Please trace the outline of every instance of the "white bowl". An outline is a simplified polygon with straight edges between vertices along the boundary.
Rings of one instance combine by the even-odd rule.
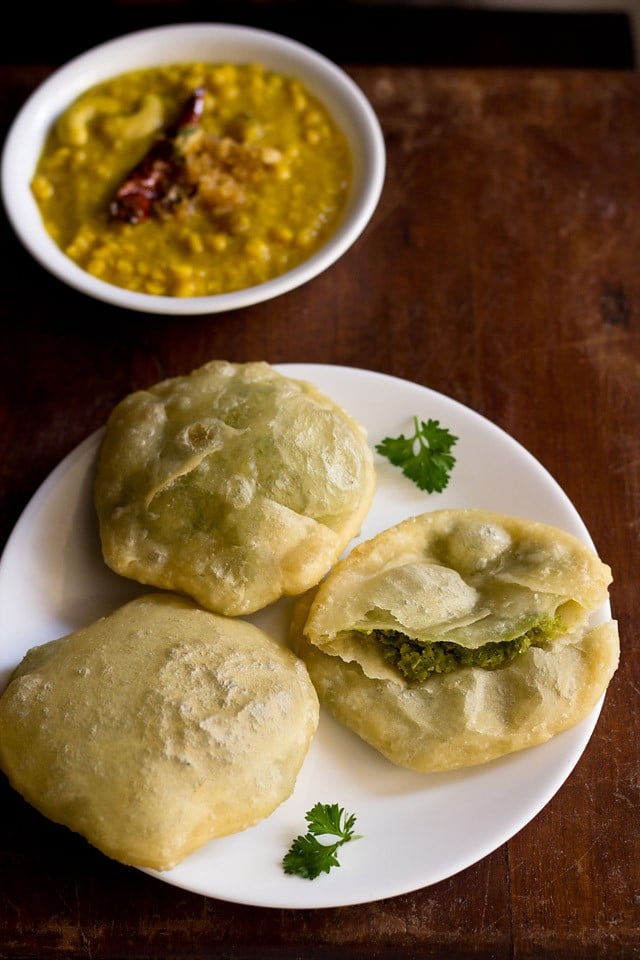
[[[176,314],[206,314],[241,308],[278,296],[309,281],[330,266],[354,243],[369,221],[378,203],[385,175],[385,147],[380,127],[371,105],[355,82],[339,67],[319,53],[285,36],[244,26],[210,23],[194,23],[146,29],[106,42],[77,57],[58,69],[30,96],[16,116],[5,143],[2,159],[2,193],[6,212],[19,239],[39,263],[59,279],[90,296],[121,307],[151,313]],[[136,293],[93,277],[67,257],[47,233],[29,185],[50,127],[59,114],[79,95],[94,84],[134,69],[190,61],[239,63],[258,62],[269,69],[296,77],[327,106],[349,141],[353,164],[353,180],[345,211],[336,231],[316,253],[283,275],[249,288],[219,295],[183,298]]]

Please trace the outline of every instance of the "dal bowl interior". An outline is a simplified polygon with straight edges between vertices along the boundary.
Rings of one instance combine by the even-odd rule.
[[[311,280],[335,262],[362,233],[377,206],[385,176],[385,150],[382,134],[374,110],[358,86],[343,70],[320,53],[285,36],[252,27],[211,23],[193,23],[156,27],[124,35],[81,54],[58,69],[34,91],[19,111],[6,138],[2,159],[2,192],[5,209],[18,238],[35,259],[57,278],[89,296],[126,309],[163,314],[204,314],[233,310],[276,297]],[[93,276],[70,259],[47,233],[30,185],[48,132],[58,116],[83,92],[98,83],[124,72],[179,62],[256,63],[281,74],[296,77],[314,95],[323,102],[348,140],[352,163],[352,181],[344,210],[336,227],[323,246],[304,261],[276,278],[236,291],[207,296],[174,297],[130,291]]]

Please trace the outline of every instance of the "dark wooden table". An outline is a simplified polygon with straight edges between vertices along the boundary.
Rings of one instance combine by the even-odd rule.
[[[493,420],[529,449],[557,479],[582,515],[602,556],[613,567],[612,605],[622,633],[622,657],[594,734],[575,770],[546,808],[506,844],[479,863],[434,886],[365,906],[293,911],[235,905],[194,895],[108,860],[70,832],[43,819],[0,779],[0,957],[5,958],[367,958],[617,958],[640,957],[639,766],[640,671],[633,651],[640,618],[638,581],[640,496],[640,76],[631,72],[443,70],[416,67],[346,64],[382,120],[388,153],[388,173],[380,205],[364,234],[340,262],[303,287],[272,302],[234,313],[182,319],[128,313],[90,300],[60,285],[27,256],[3,219],[0,376],[0,533],[4,541],[36,487],[68,452],[100,424],[123,394],[215,358],[334,363],[383,371],[439,390]],[[0,105],[5,130],[22,100],[51,68],[19,65],[1,68]]]

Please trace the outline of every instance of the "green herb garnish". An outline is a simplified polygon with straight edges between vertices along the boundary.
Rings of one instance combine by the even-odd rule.
[[[440,427],[439,421],[430,419],[426,423],[413,416],[415,434],[407,439],[403,434],[396,438],[386,438],[375,447],[376,451],[388,458],[392,464],[401,468],[403,473],[421,489],[430,493],[443,491],[448,483],[450,473],[456,461],[450,452],[458,439],[450,433],[448,429]]]
[[[308,825],[307,834],[296,837],[282,862],[285,874],[294,874],[309,879],[314,879],[322,873],[329,873],[332,867],[340,866],[337,856],[337,850],[345,843],[354,839],[359,839],[361,835],[354,835],[353,828],[357,818],[353,815],[347,815],[338,804],[326,804],[318,803],[304,815]],[[326,844],[319,841],[318,836],[332,836],[337,837],[336,841]]]

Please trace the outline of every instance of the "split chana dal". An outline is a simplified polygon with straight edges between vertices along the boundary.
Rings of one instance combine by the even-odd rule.
[[[31,185],[48,233],[67,256],[92,275],[114,285],[147,294],[180,297],[217,295],[252,286],[280,275],[310,257],[337,228],[351,183],[351,160],[348,141],[325,106],[294,77],[283,76],[258,64],[176,64],[125,73],[86,90],[59,118],[47,139]]]

